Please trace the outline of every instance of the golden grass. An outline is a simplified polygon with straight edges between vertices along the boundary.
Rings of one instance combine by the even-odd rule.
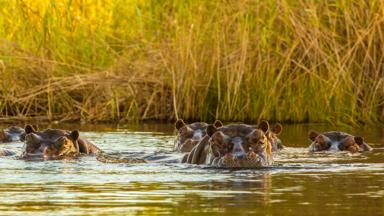
[[[255,121],[261,119],[296,122],[329,122],[343,124],[373,123],[384,120],[384,2],[380,0],[307,1],[271,0],[206,1],[202,0],[115,0],[64,0],[60,1],[38,0],[0,0],[0,114],[3,118],[16,117],[45,117],[51,120],[120,121],[124,120],[169,119],[178,118],[208,120],[216,118],[231,121]]]

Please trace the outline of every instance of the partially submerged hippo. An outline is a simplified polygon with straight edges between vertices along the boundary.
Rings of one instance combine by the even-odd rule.
[[[25,127],[25,134],[26,132],[25,140],[26,146],[22,158],[38,157],[42,157],[45,159],[60,159],[69,158],[77,156],[81,154],[88,154],[97,153],[101,150],[93,144],[86,140],[79,137],[80,135],[78,130],[69,131],[57,129],[47,129],[39,132],[34,129],[30,124]]]
[[[312,142],[309,148],[309,152],[325,151],[329,150],[332,151],[348,151],[352,153],[364,151],[370,151],[373,149],[366,143],[365,143],[363,138],[359,136],[355,136],[342,132],[334,131],[321,133],[311,130],[308,135],[309,138]]]
[[[187,124],[181,119],[179,119],[175,124],[175,129],[177,130],[176,134],[176,138],[174,144],[174,149],[175,151],[186,152],[190,152],[206,134],[206,130],[209,124],[208,124],[204,122],[197,122],[189,124]],[[212,124],[217,128],[223,126],[222,122],[218,120],[217,120]]]
[[[25,131],[23,128],[14,126],[12,126],[5,129],[1,130],[0,131],[0,142],[11,142],[20,141],[24,141],[25,135]]]
[[[267,133],[269,129],[269,123],[262,120],[256,128],[252,126],[244,124],[233,124],[217,128],[213,125],[209,125],[207,128],[207,134],[193,149],[190,153],[185,155],[182,162],[194,164],[204,164],[219,167],[236,167],[240,168],[251,167],[260,167],[272,165],[273,161],[272,156],[272,145],[267,136]]]

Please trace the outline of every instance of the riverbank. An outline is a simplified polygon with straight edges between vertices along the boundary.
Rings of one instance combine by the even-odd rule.
[[[240,121],[256,122],[261,119],[284,122],[326,122],[334,124],[358,125],[364,123],[384,122],[384,52],[383,15],[384,3],[378,0],[370,1],[337,2],[233,1],[137,1],[133,0],[111,1],[77,1],[55,2],[43,0],[26,1],[3,1],[0,10],[0,117],[5,118],[28,118],[36,116],[51,121],[109,122],[178,119]]]

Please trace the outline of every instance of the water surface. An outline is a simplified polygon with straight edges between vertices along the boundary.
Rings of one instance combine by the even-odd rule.
[[[363,136],[377,150],[363,154],[335,153],[308,153],[306,148],[308,144],[307,133],[310,128],[321,131],[338,129],[328,125],[285,125],[281,138],[288,148],[275,155],[276,166],[270,168],[237,170],[218,169],[202,166],[162,162],[143,164],[108,164],[97,161],[95,157],[89,156],[74,160],[58,161],[28,161],[18,160],[14,157],[0,157],[0,215],[79,215],[176,214],[250,214],[254,213],[288,215],[384,215],[384,127],[355,129],[341,128],[345,131]],[[124,154],[153,155],[168,155],[176,159],[183,155],[171,152],[173,144],[173,126],[169,124],[142,124],[125,126],[99,125],[52,125],[56,128],[80,129],[82,136],[92,141],[106,152],[120,152]],[[6,148],[21,152],[23,143],[17,142],[6,144],[0,144],[0,148]]]

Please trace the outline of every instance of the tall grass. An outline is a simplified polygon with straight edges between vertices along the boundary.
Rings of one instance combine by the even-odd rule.
[[[40,117],[55,120],[112,121],[179,118],[207,120],[215,118],[236,121],[253,121],[261,119],[297,122],[330,122],[344,124],[372,123],[384,120],[384,2],[380,0],[320,0],[316,1],[306,0],[242,0],[232,1],[180,0],[64,0],[60,1],[38,0],[0,0],[0,115],[4,118]]]

